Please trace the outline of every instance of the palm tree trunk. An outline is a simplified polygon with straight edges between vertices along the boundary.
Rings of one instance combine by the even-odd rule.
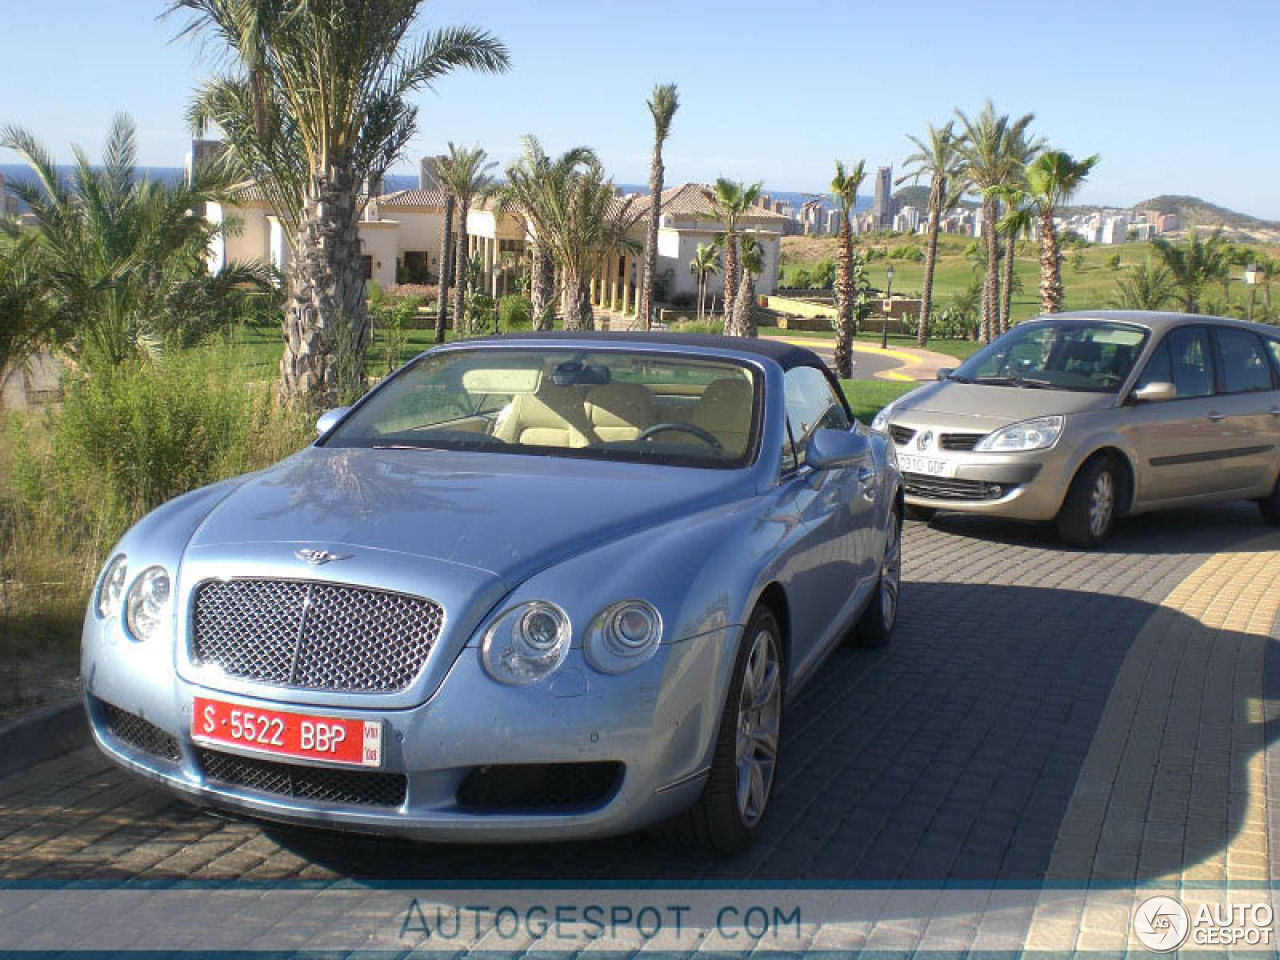
[[[998,333],[1002,334],[1009,329],[1012,293],[1014,274],[1014,265],[1016,241],[1016,233],[1011,230],[1006,238],[1006,248],[1003,269],[1004,274],[1001,295],[1001,303]]]
[[[532,242],[532,253],[530,295],[534,327],[538,330],[551,330],[554,324],[554,262],[546,246],[535,237]]]
[[[733,335],[743,337],[755,338],[758,333],[755,320],[754,285],[755,279],[750,273],[744,270],[736,287],[733,312]]]
[[[586,280],[566,270],[562,286],[562,311],[564,318],[564,330],[569,331],[589,331],[594,329],[594,317],[589,288]]]
[[[852,375],[852,340],[854,335],[852,257],[852,246],[851,229],[847,211],[842,209],[839,242],[839,261],[836,285],[837,305],[837,319],[836,326],[837,338],[834,356],[835,371],[838,378],[849,379]]]
[[[435,342],[439,344],[445,342],[445,334],[448,317],[448,295],[452,271],[452,237],[454,213],[454,197],[446,193],[445,198],[442,232],[441,252],[439,260],[439,283],[435,337]]]
[[[654,287],[657,262],[657,250],[661,204],[661,196],[664,178],[664,167],[661,154],[661,140],[655,142],[649,182],[651,202],[645,253],[645,261],[638,301],[637,314],[641,319],[642,330],[650,330],[653,305]]]
[[[984,237],[986,242],[986,275],[984,279],[981,325],[981,336],[984,342],[990,342],[998,323],[999,282],[998,277],[998,263],[999,259],[998,238],[996,227],[998,212],[995,197],[984,197],[983,204],[984,219],[983,224]]]
[[[339,391],[363,387],[362,374],[369,330],[364,274],[358,235],[358,215],[355,182],[322,179],[313,181],[303,207],[295,258],[291,269],[289,297],[283,324],[284,351],[281,361],[280,396],[286,402],[300,400],[316,407],[333,404]],[[338,383],[342,369],[350,371],[351,384]]]
[[[470,203],[470,197],[463,197],[459,203],[458,216],[458,233],[454,277],[454,326],[455,336],[460,336],[469,331],[465,311],[465,301],[469,270],[469,238],[467,225]]]
[[[732,322],[733,308],[736,297],[736,284],[738,277],[738,259],[736,234],[729,234],[725,236],[724,253],[724,287],[723,300],[724,322],[726,333],[732,328]]]
[[[931,192],[928,240],[925,259],[921,311],[918,323],[917,344],[921,349],[927,345],[931,319],[932,301],[932,291],[936,259],[941,210],[941,193],[939,182],[936,178]]]
[[[1041,212],[1041,248],[1040,265],[1041,271],[1040,296],[1042,313],[1055,313],[1061,310],[1063,298],[1063,290],[1061,280],[1061,257],[1051,210]]]

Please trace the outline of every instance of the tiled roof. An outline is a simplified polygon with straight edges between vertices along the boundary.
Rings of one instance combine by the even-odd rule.
[[[661,210],[663,214],[669,214],[679,217],[691,217],[703,214],[712,215],[712,207],[706,195],[710,188],[705,184],[687,183],[663,190]],[[757,204],[746,210],[744,216],[760,219],[782,220],[786,218]],[[642,219],[647,218],[649,205],[647,196],[641,196],[635,202],[644,209]]]
[[[418,207],[433,207],[444,208],[444,194],[437,188],[412,188],[393,192],[377,197],[377,202],[383,207],[411,206]]]

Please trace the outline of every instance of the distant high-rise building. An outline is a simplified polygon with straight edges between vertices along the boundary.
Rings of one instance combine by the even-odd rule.
[[[895,204],[892,194],[892,168],[888,166],[878,167],[875,177],[874,196],[872,211],[877,229],[887,229],[891,227]]]
[[[446,158],[442,155],[435,157],[423,157],[420,162],[419,177],[419,188],[425,190],[436,189],[440,186],[437,175],[437,164]]]

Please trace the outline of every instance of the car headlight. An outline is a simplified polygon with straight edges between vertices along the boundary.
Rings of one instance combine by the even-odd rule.
[[[1051,448],[1056,443],[1062,431],[1064,422],[1063,416],[1057,415],[1027,420],[1004,427],[989,434],[977,443],[974,450],[984,452],[1020,452]]]
[[[641,600],[629,600],[613,604],[596,616],[589,629],[585,643],[586,656],[592,666],[604,673],[617,674],[639,665],[652,657],[660,644],[663,629],[661,616],[653,606]]]
[[[888,431],[889,425],[889,420],[897,404],[891,403],[881,409],[874,417],[871,424],[871,430],[883,433]]]
[[[487,672],[496,680],[511,685],[523,685],[535,682],[553,673],[565,661],[571,644],[572,630],[568,616],[557,606],[542,600],[519,605],[501,615],[486,633],[482,645],[482,659]]]
[[[134,582],[128,593],[126,604],[126,623],[131,634],[135,639],[143,641],[150,640],[166,628],[171,614],[171,580],[166,570],[159,566],[152,566],[143,571]]]
[[[99,617],[107,618],[119,610],[124,593],[124,589],[127,573],[127,557],[123,554],[118,554],[110,560],[103,572],[95,602],[95,609]]]

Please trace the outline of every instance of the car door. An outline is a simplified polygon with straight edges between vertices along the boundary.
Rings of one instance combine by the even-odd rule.
[[[790,449],[784,457],[783,500],[801,532],[787,565],[794,631],[792,645],[795,673],[802,673],[808,663],[823,651],[850,614],[856,599],[874,569],[870,546],[877,472],[870,451],[866,461],[846,467],[815,470],[806,463],[807,448],[814,431],[823,428],[848,430],[853,426],[844,404],[823,372],[809,366],[790,369],[783,378]]]
[[[1123,429],[1138,458],[1137,499],[1141,505],[1200,496],[1212,491],[1218,483],[1215,460],[1225,441],[1219,399],[1215,394],[1212,339],[1207,326],[1189,325],[1170,329],[1151,355],[1135,387],[1135,393],[1150,383],[1170,383],[1175,387],[1174,399],[1156,402],[1134,402],[1129,406]]]
[[[1223,432],[1223,444],[1218,461],[1218,482],[1222,491],[1269,491],[1276,480],[1275,464],[1280,420],[1280,397],[1271,359],[1261,337],[1250,330],[1216,325],[1213,330],[1216,351],[1219,425]]]

